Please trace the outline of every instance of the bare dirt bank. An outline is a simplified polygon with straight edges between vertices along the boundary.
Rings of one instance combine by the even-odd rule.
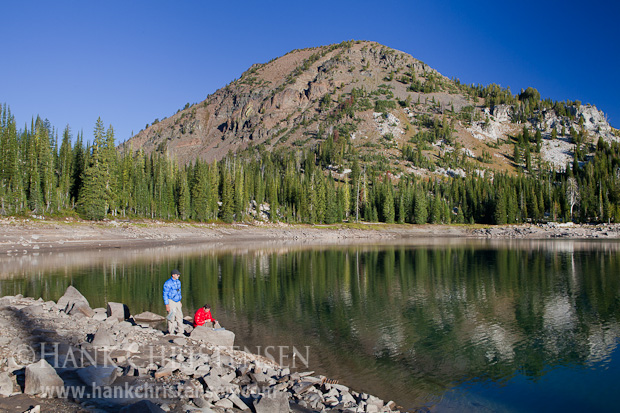
[[[12,218],[0,219],[0,254],[15,255],[94,249],[128,249],[172,245],[205,244],[224,245],[229,244],[259,247],[266,245],[368,243],[417,239],[452,238],[521,238],[534,239],[567,238],[582,239],[587,238],[620,239],[620,224],[596,225],[578,225],[556,224],[508,226],[416,225],[359,224],[326,226],[308,225],[266,224],[262,223],[244,224],[169,223],[158,221],[111,221],[95,222],[68,220],[62,221],[47,221]]]

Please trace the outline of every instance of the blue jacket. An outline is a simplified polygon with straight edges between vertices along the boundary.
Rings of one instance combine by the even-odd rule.
[[[171,277],[171,278],[166,281],[163,286],[163,296],[164,304],[168,305],[170,300],[178,302],[182,299],[181,290],[181,284],[180,280],[176,280]]]

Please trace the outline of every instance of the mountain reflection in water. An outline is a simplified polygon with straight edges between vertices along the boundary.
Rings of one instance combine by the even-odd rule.
[[[619,243],[579,241],[469,241],[439,240],[430,245],[366,245],[222,251],[212,247],[137,253],[120,260],[113,255],[76,264],[42,269],[25,267],[0,281],[1,295],[21,294],[57,300],[71,283],[97,308],[109,301],[126,303],[134,314],[143,311],[164,312],[160,289],[172,268],[180,268],[186,316],[205,303],[210,303],[216,318],[236,333],[236,344],[256,353],[268,352],[290,365],[294,360],[300,370],[313,370],[356,390],[371,393],[409,409],[425,405],[438,411],[459,408],[511,409],[518,401],[512,399],[512,388],[544,393],[544,397],[565,397],[573,385],[586,395],[589,382],[595,383],[598,407],[613,406],[620,401],[616,391],[593,379],[604,371],[609,383],[618,383],[620,374],[613,357],[620,335],[620,264]],[[563,391],[554,396],[546,390],[550,380],[557,380]],[[292,357],[293,348],[310,357],[307,367]],[[563,380],[576,372],[581,375],[579,380]],[[593,406],[584,398],[584,406]]]

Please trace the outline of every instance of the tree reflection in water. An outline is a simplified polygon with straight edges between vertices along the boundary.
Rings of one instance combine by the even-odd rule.
[[[271,250],[249,249],[237,253],[206,249],[176,254],[134,254],[132,260],[103,259],[95,265],[67,266],[36,271],[0,282],[1,295],[21,294],[57,300],[71,283],[89,299],[93,307],[104,306],[106,301],[126,302],[133,313],[145,311],[164,312],[160,290],[172,267],[181,269],[185,315],[209,301],[217,319],[237,334],[237,345],[259,353],[267,346],[284,346],[284,362],[292,362],[292,348],[309,348],[309,368],[359,390],[367,391],[408,408],[436,402],[447,391],[461,383],[482,382],[505,383],[518,374],[535,381],[558,366],[585,367],[608,363],[620,337],[620,256],[617,244],[579,241],[483,241],[421,245],[357,246]]]

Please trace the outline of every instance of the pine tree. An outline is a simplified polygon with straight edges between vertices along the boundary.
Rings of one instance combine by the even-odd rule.
[[[99,220],[105,218],[109,208],[110,202],[109,171],[105,156],[105,148],[106,148],[104,127],[100,117],[95,124],[94,136],[94,140],[88,165],[85,169],[82,175],[82,185],[78,205],[78,211],[88,219]]]
[[[40,179],[38,155],[39,145],[39,135],[33,131],[37,130],[32,122],[31,132],[25,131],[23,135],[26,149],[26,163],[25,167],[26,177],[26,190],[28,202],[28,206],[31,211],[35,213],[43,213],[43,198],[40,185]]]
[[[191,189],[191,215],[194,220],[201,221],[205,221],[209,219],[209,202],[208,195],[210,183],[209,178],[208,168],[206,164],[199,160],[196,160],[194,167],[194,174]]]
[[[500,225],[504,225],[508,222],[507,211],[507,202],[505,192],[500,188],[496,193],[494,213],[494,218],[495,224]]]
[[[424,224],[427,222],[428,216],[427,202],[426,197],[424,193],[424,189],[421,187],[416,189],[415,195],[414,210],[414,220],[416,224]]]
[[[59,204],[58,202],[59,211],[62,209],[68,209],[70,206],[70,195],[72,171],[72,158],[71,135],[69,126],[67,125],[63,133],[63,137],[59,152],[57,172],[59,177],[58,184]]]
[[[431,223],[436,224],[440,223],[441,221],[441,200],[439,196],[435,194],[432,204]]]
[[[227,223],[231,223],[233,221],[234,209],[234,197],[233,180],[230,173],[226,167],[222,167],[222,172],[221,181],[222,185],[221,190],[221,200],[222,204],[219,212],[219,216],[221,220]]]
[[[74,205],[79,201],[79,193],[82,186],[82,175],[85,168],[85,152],[83,144],[83,134],[78,133],[76,142],[73,148],[72,157],[71,174],[72,176],[71,181],[70,196]]]
[[[191,200],[189,187],[187,177],[186,171],[182,170],[177,174],[176,189],[177,209],[178,217],[183,220],[187,220],[191,215]]]
[[[386,223],[394,223],[395,217],[394,198],[393,193],[392,186],[389,182],[386,186],[384,199],[383,204],[383,215]]]

